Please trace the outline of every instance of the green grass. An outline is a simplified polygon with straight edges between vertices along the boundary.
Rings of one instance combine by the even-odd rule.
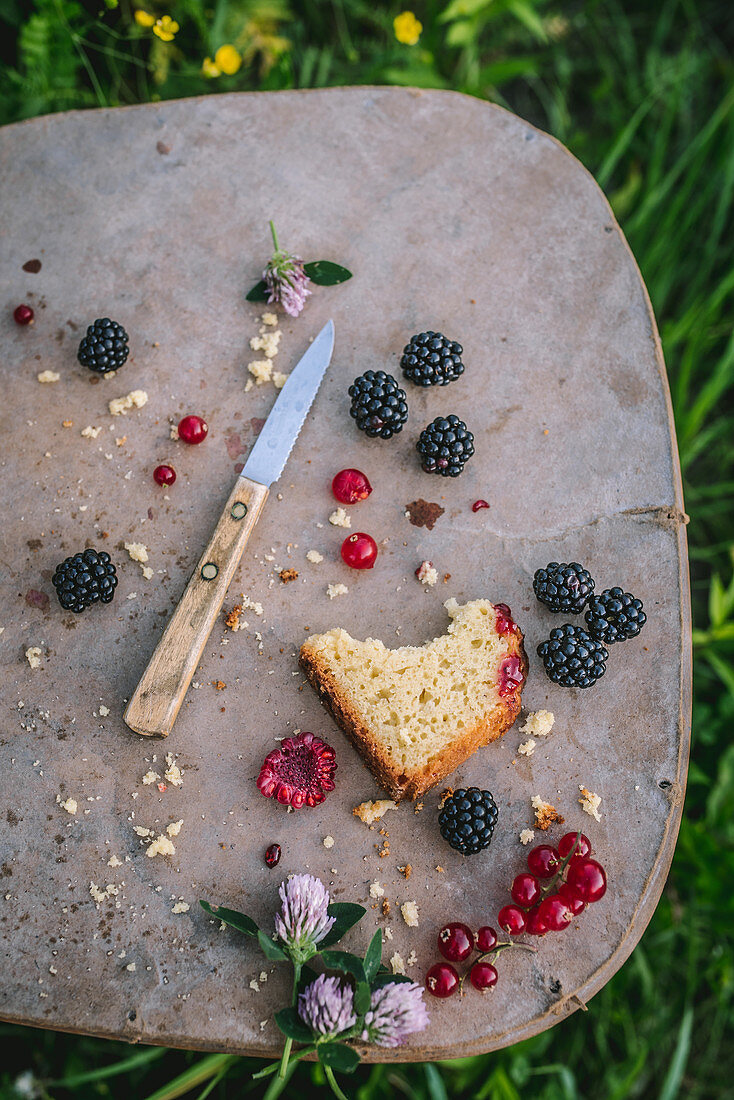
[[[172,14],[182,27],[173,44],[164,44],[134,23],[126,3],[102,11],[71,0],[0,0],[0,121],[71,107],[105,105],[231,89],[300,87],[372,82],[454,88],[501,103],[561,138],[600,180],[630,241],[648,285],[663,339],[677,426],[688,507],[696,654],[693,750],[686,810],[672,873],[655,917],[629,961],[588,1006],[551,1031],[497,1054],[433,1065],[362,1067],[348,1085],[354,1099],[470,1100],[622,1100],[628,1098],[707,1100],[734,1098],[734,817],[734,407],[734,216],[734,78],[730,3],[711,0],[604,0],[558,4],[539,0],[422,0],[413,6],[425,29],[417,47],[403,46],[391,34],[397,5],[349,0],[217,0],[211,10],[198,0],[143,5],[151,12]],[[0,1098],[15,1100],[14,1079],[30,1070],[42,1097],[216,1098],[263,1094],[249,1079],[256,1062],[117,1044],[1,1025]],[[244,53],[246,61],[238,74],[207,81],[200,73],[201,60],[229,40]],[[323,1084],[318,1067],[299,1066],[288,1095]]]

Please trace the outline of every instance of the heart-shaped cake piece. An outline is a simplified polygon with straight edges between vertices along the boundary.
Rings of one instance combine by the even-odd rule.
[[[330,712],[361,754],[377,780],[395,800],[415,799],[446,777],[478,749],[503,735],[519,714],[527,664],[522,635],[507,606],[479,599],[461,605],[453,598],[444,603],[451,620],[447,633],[419,647],[407,646],[390,650],[378,639],[356,640],[340,627],[308,638],[301,647],[299,662]]]

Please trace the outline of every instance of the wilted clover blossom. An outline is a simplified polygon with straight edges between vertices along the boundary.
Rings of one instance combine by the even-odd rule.
[[[402,1044],[410,1034],[424,1029],[429,1023],[428,1013],[422,999],[423,991],[422,987],[416,983],[398,983],[392,982],[372,992],[370,1009],[365,1016],[361,1039],[386,1047],[395,1047]]]
[[[280,248],[273,222],[270,223],[275,251],[262,276],[269,294],[268,302],[281,305],[287,314],[297,317],[305,305],[306,298],[311,295],[310,285],[311,281],[305,272],[303,263],[300,258]]]
[[[290,950],[291,956],[300,961],[305,961],[315,953],[317,944],[327,935],[336,920],[328,915],[329,894],[320,879],[305,874],[293,876],[281,884],[279,892],[282,903],[281,911],[275,917],[275,930],[278,937]]]
[[[342,984],[337,977],[327,977],[322,973],[298,996],[298,1015],[317,1034],[328,1039],[334,1038],[353,1027],[357,1020],[353,1003],[353,991],[348,985]]]

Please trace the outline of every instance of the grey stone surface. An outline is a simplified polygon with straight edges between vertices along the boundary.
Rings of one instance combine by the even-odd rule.
[[[446,917],[492,924],[524,857],[517,834],[532,821],[530,798],[537,792],[587,832],[610,874],[610,892],[566,933],[502,957],[495,995],[430,1003],[431,1028],[399,1051],[370,1051],[374,1058],[441,1058],[503,1046],[551,1025],[596,993],[632,950],[653,911],[667,874],[680,818],[689,740],[690,621],[683,508],[664,369],[647,296],[631,254],[596,183],[559,144],[497,107],[448,93],[366,88],[222,97],[37,119],[0,131],[0,198],[7,228],[0,264],[5,292],[0,370],[3,398],[0,659],[0,1014],[4,1019],[156,1043],[274,1055],[280,1043],[270,1015],[287,1000],[284,976],[233,931],[220,931],[197,906],[200,896],[242,909],[268,924],[283,874],[308,869],[330,883],[335,898],[366,903],[369,914],[345,943],[364,949],[375,926],[394,932],[383,956],[417,954],[417,980],[437,957],[434,935]],[[489,852],[465,861],[437,836],[435,791],[417,816],[409,804],[384,819],[392,843],[389,859],[377,856],[379,837],[350,814],[378,789],[297,671],[296,652],[306,634],[336,625],[395,644],[418,643],[445,629],[447,597],[505,600],[526,632],[531,669],[523,702],[555,712],[556,729],[529,760],[517,755],[518,729],[469,760],[451,782],[490,787],[502,821]],[[328,317],[337,325],[336,353],[324,385],[246,553],[226,607],[243,591],[265,608],[241,633],[215,629],[172,736],[164,743],[139,740],[121,722],[124,707],[228,494],[235,469],[276,396],[270,384],[243,393],[260,308],[243,301],[269,253],[267,219],[275,218],[284,245],[350,266],[355,278],[339,288],[317,289],[300,319],[285,319],[277,368],[287,372]],[[643,598],[650,620],[640,638],[613,649],[605,679],[586,693],[556,688],[543,676],[534,647],[557,621],[532,598],[532,573],[552,558],[586,562],[601,588],[620,583]],[[347,417],[346,387],[365,368],[398,370],[399,351],[412,333],[432,326],[463,342],[467,373],[446,390],[409,390],[410,420],[402,435],[385,444],[365,439]],[[338,787],[319,809],[290,814],[259,796],[254,783],[264,753],[292,728],[314,729],[336,745]],[[60,610],[49,582],[56,562],[88,544],[111,550],[121,578],[115,603],[77,618]],[[364,469],[375,492],[351,512],[353,530],[368,530],[382,545],[376,568],[363,576],[349,571],[338,558],[344,530],[330,526],[330,478],[344,464]],[[414,450],[416,434],[435,414],[462,414],[476,435],[477,455],[458,481],[422,474]],[[75,362],[85,325],[108,314],[131,333],[132,358],[114,379],[95,380]],[[160,829],[183,817],[174,857],[149,859],[133,825]],[[211,434],[198,449],[169,440],[169,424],[190,411],[207,417]],[[185,771],[182,789],[140,784],[169,750]],[[410,525],[404,506],[422,497],[446,509],[432,531]],[[112,419],[106,403],[136,387],[150,394],[146,407]],[[451,579],[426,593],[412,574],[424,557]],[[154,578],[147,582],[122,547],[127,540],[147,544]],[[600,824],[580,812],[579,783],[602,795]],[[179,479],[168,492],[154,485],[152,468],[171,460]],[[384,884],[393,912],[384,919],[368,895],[374,879]],[[36,324],[20,330],[9,315],[20,300],[36,309]],[[417,930],[403,925],[398,904],[415,899],[421,915]],[[261,853],[275,839],[284,847],[279,869],[267,871]],[[97,907],[89,883],[120,890]],[[282,586],[274,567],[296,567],[299,580]],[[347,582],[349,595],[329,602],[327,583]],[[73,818],[57,805],[57,795],[79,800]],[[23,653],[37,644],[42,667],[32,671]],[[62,374],[51,386],[35,380],[44,368]],[[248,985],[264,968],[270,976],[257,993]],[[96,440],[79,436],[87,424],[102,427]],[[477,496],[490,501],[490,511],[470,511]],[[325,555],[319,566],[304,559],[312,547]],[[407,883],[396,869],[408,861],[414,870]],[[179,897],[190,911],[171,914]]]

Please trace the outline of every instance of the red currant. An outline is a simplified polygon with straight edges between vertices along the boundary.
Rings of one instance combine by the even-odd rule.
[[[510,935],[519,935],[525,930],[526,924],[526,915],[521,908],[514,905],[509,905],[504,907],[499,911],[498,918],[498,922],[501,928]]]
[[[178,430],[179,438],[188,444],[193,445],[203,442],[208,433],[208,426],[203,418],[196,415],[187,415],[181,419],[178,425]]]
[[[561,883],[558,889],[558,896],[562,898],[570,911],[575,916],[582,912],[586,907],[586,904],[574,887],[571,886],[567,883]]]
[[[472,985],[478,990],[482,992],[492,988],[496,983],[498,979],[498,974],[496,968],[489,963],[483,962],[477,962],[472,967],[469,974],[469,979]]]
[[[13,315],[14,320],[18,325],[25,326],[32,324],[34,320],[34,311],[29,305],[21,304],[15,308]]]
[[[538,845],[529,852],[527,860],[530,871],[539,879],[547,879],[553,877],[560,867],[561,861],[558,850],[549,845]]]
[[[337,500],[345,504],[354,504],[367,498],[372,493],[372,488],[367,478],[361,471],[351,468],[346,468],[336,474],[332,482],[332,491]]]
[[[561,839],[558,844],[558,852],[564,860],[573,849],[573,858],[590,856],[592,851],[590,842],[584,834],[570,833],[566,833]],[[578,844],[575,843],[578,835]]]
[[[153,478],[160,486],[172,486],[176,480],[176,473],[173,467],[167,464],[163,464],[156,467],[153,472]]]
[[[471,930],[467,925],[460,922],[451,922],[443,927],[438,934],[438,950],[448,960],[454,962],[460,962],[466,959],[472,952],[474,948],[474,938]]]
[[[277,865],[281,856],[281,847],[276,843],[274,843],[266,850],[264,858],[267,866],[271,868]]]
[[[545,898],[539,907],[539,916],[546,924],[550,931],[559,931],[565,929],[571,922],[573,915],[565,900],[555,893]]]
[[[605,870],[596,860],[587,858],[578,860],[572,859],[567,870],[567,882],[578,894],[583,901],[591,903],[598,901],[604,896],[607,886]]]
[[[344,561],[351,569],[371,569],[374,565],[378,552],[377,544],[371,536],[360,531],[347,537],[344,541],[341,548],[341,555]]]
[[[511,895],[514,901],[518,905],[525,909],[533,907],[541,898],[541,889],[538,881],[536,877],[524,871],[514,879],[511,889]]]
[[[530,911],[527,917],[526,926],[525,930],[527,934],[540,936],[544,935],[550,930],[546,920],[542,915],[539,907]]]
[[[455,968],[448,963],[438,963],[429,969],[426,976],[426,987],[429,993],[438,998],[446,998],[452,995],[459,987],[459,978]]]
[[[496,931],[491,926],[483,926],[476,932],[476,945],[478,950],[482,953],[487,953],[492,951],[496,946],[498,937]]]

